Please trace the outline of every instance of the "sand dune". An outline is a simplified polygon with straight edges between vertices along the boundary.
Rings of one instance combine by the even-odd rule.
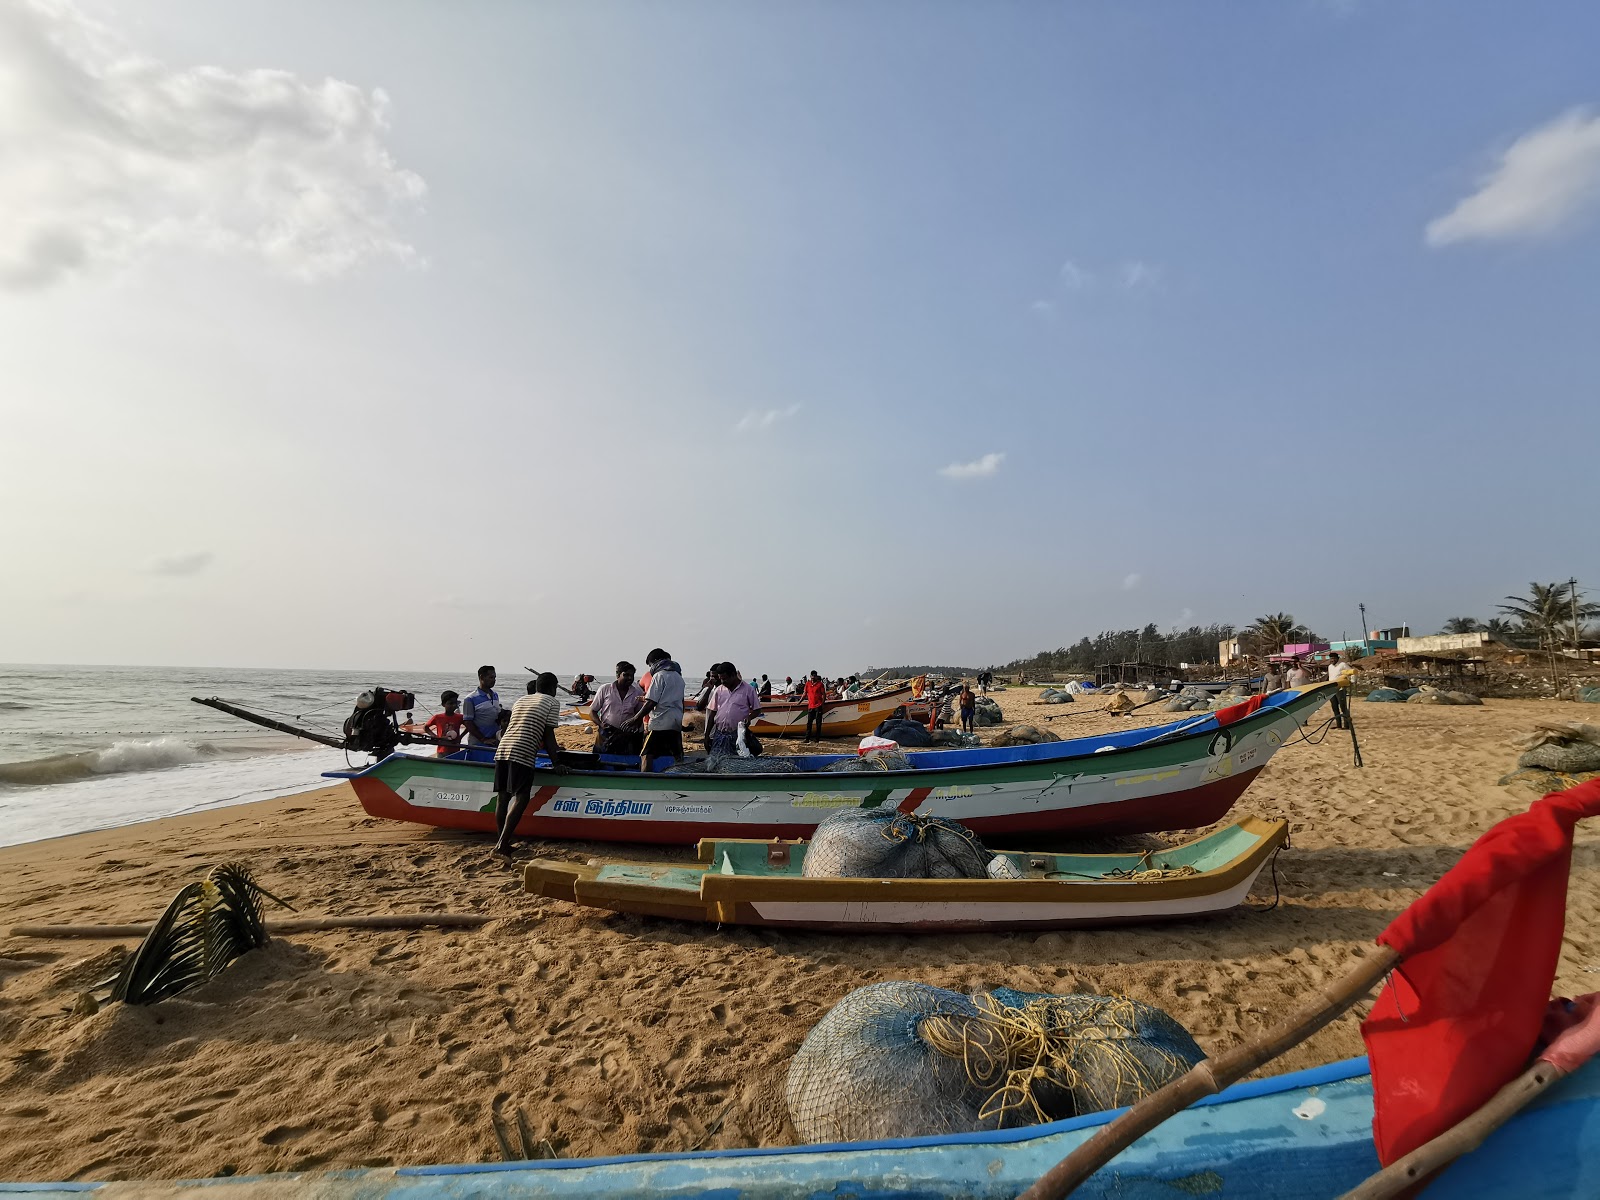
[[[69,1016],[75,995],[112,969],[115,944],[0,938],[0,1178],[22,1180],[192,1176],[326,1167],[498,1159],[489,1116],[522,1106],[537,1136],[563,1157],[792,1141],[782,1098],[782,1075],[806,1031],[846,991],[873,981],[906,978],[962,989],[1004,984],[1029,990],[1123,992],[1172,1011],[1209,1050],[1238,1043],[1301,999],[1309,986],[1342,972],[1385,923],[1453,863],[1479,833],[1535,797],[1495,785],[1516,756],[1506,743],[1537,718],[1571,718],[1570,704],[1491,700],[1481,708],[1355,705],[1366,768],[1354,771],[1346,734],[1284,748],[1235,809],[1290,820],[1294,846],[1279,859],[1280,904],[1265,876],[1250,907],[1222,918],[1110,931],[1004,935],[848,937],[705,928],[603,914],[522,895],[519,870],[493,861],[484,839],[368,820],[346,787],[0,851],[0,922],[127,922],[152,918],[181,883],[226,858],[246,861],[269,888],[316,914],[450,909],[496,916],[481,930],[299,934],[278,939],[203,988],[145,1010],[113,1005],[90,1017]],[[1559,987],[1569,993],[1600,988],[1600,829],[1579,839]],[[1008,714],[1070,735],[1122,727],[1126,719],[1034,704],[1014,690],[997,696]],[[1357,1010],[1278,1062],[1275,1072],[1360,1053]],[[549,843],[542,856],[688,857],[688,852]],[[1133,720],[1172,719],[1151,709]]]

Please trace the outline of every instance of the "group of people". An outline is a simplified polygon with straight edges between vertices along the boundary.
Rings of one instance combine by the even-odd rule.
[[[1313,681],[1313,673],[1301,656],[1296,655],[1290,661],[1285,675],[1281,663],[1269,662],[1262,683],[1262,693],[1267,694],[1286,689],[1292,690],[1310,686]],[[1351,724],[1348,687],[1340,687],[1333,693],[1332,708],[1336,729],[1349,729]],[[1346,676],[1354,674],[1357,669],[1353,664],[1343,661],[1338,651],[1328,654],[1327,681],[1339,684]]]

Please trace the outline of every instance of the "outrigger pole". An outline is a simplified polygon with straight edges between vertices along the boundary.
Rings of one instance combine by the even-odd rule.
[[[232,705],[215,697],[207,698],[191,697],[192,702],[221,711],[242,720],[294,736],[317,742],[336,749],[346,749],[346,739],[320,733],[275,720]]]

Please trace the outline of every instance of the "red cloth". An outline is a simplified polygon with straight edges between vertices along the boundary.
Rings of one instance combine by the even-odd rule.
[[[1236,722],[1256,712],[1262,707],[1265,697],[1257,695],[1235,704],[1216,711],[1215,716],[1218,726],[1223,727]]]
[[[1479,1107],[1526,1066],[1537,1045],[1547,1008],[1563,935],[1573,829],[1577,820],[1600,813],[1599,780],[1537,800],[1527,813],[1503,820],[1483,835],[1438,883],[1407,909],[1376,939],[1400,953],[1402,960],[1361,1028],[1369,1053],[1374,1091],[1374,1136],[1380,1161],[1387,1165],[1456,1124]]]

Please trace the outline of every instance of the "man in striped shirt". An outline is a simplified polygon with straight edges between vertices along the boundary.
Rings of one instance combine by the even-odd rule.
[[[528,683],[528,694],[513,703],[507,728],[501,736],[495,756],[495,813],[498,835],[495,852],[509,857],[516,838],[515,832],[529,804],[537,758],[541,750],[547,754],[553,771],[560,773],[562,769],[557,762],[558,747],[553,733],[559,721],[560,704],[556,697],[557,679],[552,672],[543,672]]]

